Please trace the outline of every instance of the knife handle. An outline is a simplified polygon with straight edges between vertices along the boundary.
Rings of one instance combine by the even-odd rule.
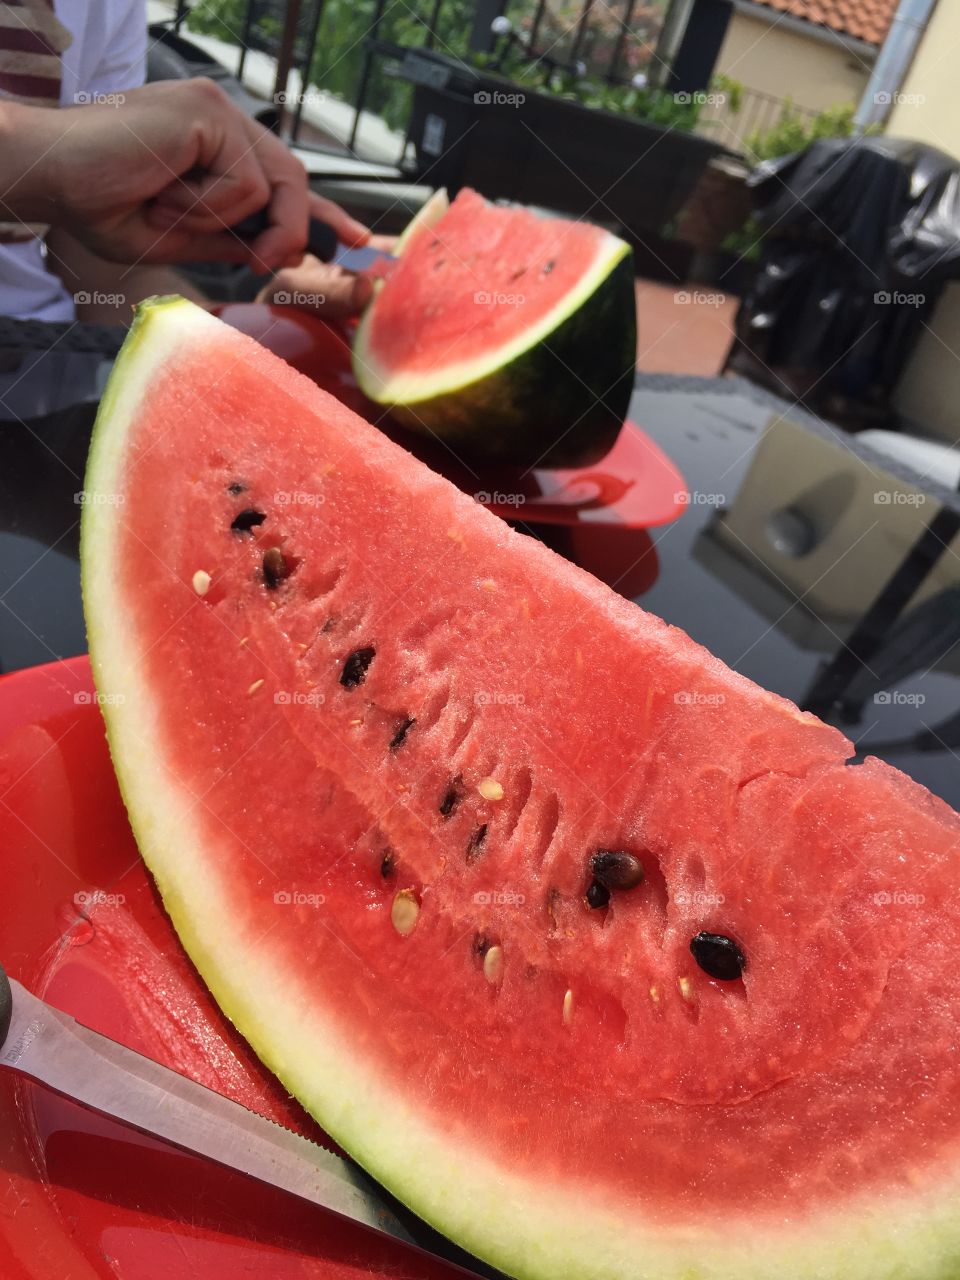
[[[9,980],[5,970],[0,963],[0,1049],[6,1041],[12,1016],[13,1002],[12,992]]]
[[[334,258],[339,243],[337,233],[331,225],[317,218],[309,218],[307,250],[323,262],[329,262]],[[254,239],[270,225],[266,207],[255,213],[249,215],[231,228],[234,233],[244,239]]]

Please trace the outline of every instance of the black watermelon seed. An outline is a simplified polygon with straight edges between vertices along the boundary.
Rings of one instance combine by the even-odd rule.
[[[364,682],[367,672],[376,652],[375,648],[368,646],[353,651],[345,660],[339,682],[344,688],[351,689],[358,687]]]
[[[264,554],[262,564],[263,575],[266,586],[271,589],[276,589],[284,579],[289,576],[290,568],[280,548],[274,547],[267,550]]]
[[[593,880],[588,888],[586,892],[586,899],[588,906],[592,909],[597,909],[605,907],[609,904],[610,896],[610,892],[608,888],[598,880]]]
[[[542,273],[546,275],[551,273],[555,266],[555,262],[556,261],[552,260],[547,261],[542,269]]]
[[[445,818],[449,818],[456,808],[463,795],[462,784],[461,780],[457,779],[451,783],[447,791],[444,795],[439,806],[439,813]]]
[[[389,747],[390,751],[397,751],[403,744],[409,731],[416,723],[415,718],[407,718],[400,722],[390,742]]]
[[[746,964],[746,959],[739,947],[733,940],[725,936],[701,931],[691,940],[690,949],[699,966],[710,976],[721,981],[734,981],[740,979]]]
[[[244,492],[247,486],[238,481],[232,481],[227,487],[227,491],[233,496],[238,496]]]
[[[467,847],[466,854],[468,862],[477,858],[481,851],[487,834],[488,824],[481,824],[472,834],[468,842]]]
[[[391,850],[387,849],[383,851],[380,869],[381,876],[386,879],[394,875],[396,869],[394,856]]]
[[[612,890],[628,890],[637,887],[644,880],[644,872],[642,864],[638,858],[630,853],[600,849],[590,859],[590,869],[595,880]]]
[[[230,526],[231,530],[237,533],[251,533],[254,527],[261,525],[266,519],[266,514],[251,507],[243,510],[235,517]]]

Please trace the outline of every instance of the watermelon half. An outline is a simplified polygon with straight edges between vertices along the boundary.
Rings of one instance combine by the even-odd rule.
[[[960,987],[957,981],[960,819],[922,788],[878,760],[850,768],[851,746],[838,732],[732,672],[696,644],[488,513],[248,338],[180,299],[142,306],[104,398],[91,450],[82,528],[82,573],[90,646],[115,765],[137,839],[184,945],[221,1006],[272,1070],[353,1156],[425,1219],[504,1271],[530,1280],[955,1280],[960,1270]]]
[[[448,207],[444,192],[431,199],[398,242],[398,265],[377,291],[358,328],[353,351],[354,373],[364,392],[409,427],[438,436],[459,452],[531,466],[589,464],[609,451],[625,419],[634,380],[636,353],[636,316],[632,252],[627,244],[596,225],[538,216],[526,209],[492,206],[474,191],[465,188]]]

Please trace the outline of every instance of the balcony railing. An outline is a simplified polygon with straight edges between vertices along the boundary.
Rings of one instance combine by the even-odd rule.
[[[265,53],[277,61],[276,92],[284,92],[290,78],[304,89],[312,85],[352,105],[355,121],[348,142],[354,149],[362,114],[369,111],[403,134],[410,112],[412,86],[397,74],[406,50],[425,48],[458,58],[479,54],[495,65],[505,63],[521,48],[526,51],[522,78],[535,88],[551,75],[585,73],[596,83],[627,86],[638,73],[663,79],[669,69],[657,59],[657,43],[671,0],[503,0],[176,0],[173,25],[186,36],[199,31],[240,47],[237,75],[242,79],[250,51]],[[289,105],[287,124],[293,141],[310,144],[304,128],[304,92],[299,92]],[[507,10],[510,30],[494,31],[493,24]]]
[[[671,0],[566,0],[380,0],[172,0],[171,23],[188,37],[193,33],[210,34],[238,48],[237,74],[242,80],[251,54],[268,58],[275,96],[295,87],[280,104],[290,138],[303,147],[339,145],[352,153],[370,152],[361,128],[373,129],[381,145],[375,159],[401,162],[407,150],[413,91],[410,71],[420,49],[470,60],[479,55],[492,70],[502,69],[530,90],[560,81],[586,78],[592,85],[625,88],[644,76],[652,84],[665,80],[670,69],[658,58],[657,43]],[[703,92],[695,132],[752,160],[755,137],[779,123],[785,112],[804,125],[817,113],[784,99],[744,87],[734,95],[711,89]],[[310,101],[323,98],[329,108],[329,96],[341,103],[337,128],[319,126]],[[497,31],[507,10],[509,30]]]
[[[778,97],[744,87],[738,93],[738,102],[734,103],[731,96],[721,92],[707,95],[697,123],[697,132],[742,155],[749,161],[755,161],[754,149],[757,139],[779,123],[787,116],[806,126],[819,114],[815,110],[796,105],[792,100]]]

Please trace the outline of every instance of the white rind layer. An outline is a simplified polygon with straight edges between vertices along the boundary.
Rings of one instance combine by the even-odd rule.
[[[960,1173],[953,1168],[933,1192],[838,1204],[817,1217],[774,1224],[732,1220],[707,1228],[663,1228],[646,1221],[635,1203],[618,1208],[608,1191],[600,1198],[571,1171],[564,1186],[529,1180],[452,1138],[408,1102],[401,1086],[356,1052],[352,1040],[324,1007],[316,975],[297,975],[278,953],[248,943],[230,906],[235,891],[217,871],[221,861],[197,815],[203,807],[156,755],[163,704],[139,674],[147,639],[137,634],[116,573],[126,507],[92,502],[83,507],[82,578],[92,663],[100,693],[121,696],[104,702],[111,753],[136,837],[183,943],[222,1009],[268,1066],[338,1142],[408,1205],[456,1241],[522,1280],[956,1280],[960,1273]],[[211,334],[223,335],[218,321],[180,299],[156,301],[143,307],[106,392],[95,430],[86,482],[89,492],[122,494],[127,443],[138,421],[137,408],[156,378],[171,376],[180,349],[194,353]]]

